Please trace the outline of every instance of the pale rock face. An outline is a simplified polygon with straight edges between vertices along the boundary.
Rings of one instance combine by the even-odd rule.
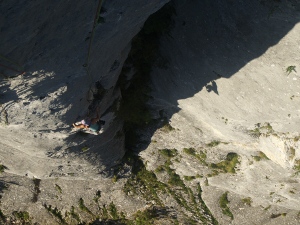
[[[191,182],[185,181],[185,185],[194,188],[197,183],[201,183],[203,200],[220,224],[299,224],[300,191],[299,186],[300,175],[293,168],[300,160],[299,137],[300,116],[299,112],[300,88],[299,78],[300,60],[300,3],[282,2],[278,11],[261,5],[261,1],[204,0],[192,1],[177,0],[175,6],[174,26],[170,33],[161,39],[161,55],[168,62],[165,68],[152,68],[152,98],[149,103],[158,119],[160,111],[173,128],[169,133],[160,128],[145,135],[147,145],[140,154],[149,170],[155,171],[164,161],[158,150],[163,149],[177,149],[179,157],[173,161],[172,168],[180,177],[195,176]],[[108,0],[103,3],[104,10],[99,15],[104,18],[96,27],[88,62],[89,74],[83,65],[87,63],[88,48],[98,1],[22,1],[12,0],[1,4],[0,13],[1,41],[0,54],[22,65],[26,73],[0,83],[1,96],[0,163],[8,167],[7,181],[19,181],[20,185],[12,185],[1,200],[9,214],[16,209],[15,204],[16,198],[21,206],[17,209],[28,210],[41,224],[52,224],[53,219],[45,210],[38,213],[44,204],[56,206],[63,212],[70,211],[70,207],[77,204],[79,198],[87,198],[94,211],[98,209],[92,198],[98,189],[104,193],[100,203],[107,204],[113,201],[123,210],[131,215],[139,209],[145,209],[148,202],[144,199],[127,197],[122,190],[126,177],[115,183],[98,174],[116,164],[124,154],[124,138],[117,135],[122,128],[113,111],[106,111],[121,94],[115,86],[121,70],[130,49],[131,40],[138,32],[149,15],[161,8],[168,1],[156,0]],[[98,80],[107,91],[99,103],[100,113],[106,122],[104,134],[83,136],[71,131],[71,124],[86,114],[93,95],[93,84]],[[234,174],[221,172],[217,175],[211,175],[212,170],[209,165],[223,161],[230,152],[238,153],[239,161]],[[235,217],[233,221],[223,215],[219,205],[219,196],[229,190],[230,208]],[[25,177],[42,178],[40,196],[37,204],[32,203],[29,196],[32,192],[32,180]],[[205,165],[184,152],[184,148],[194,148],[196,153],[204,151],[207,157]],[[178,209],[175,200],[168,196],[165,200],[166,205]],[[251,207],[245,206],[240,200],[248,197],[252,199]],[[0,66],[0,72],[10,76],[17,74]],[[57,198],[56,183],[62,187],[64,195]],[[263,159],[256,161],[259,152],[263,152],[270,160]],[[290,213],[273,220],[270,215],[286,212]],[[287,66],[296,66],[296,70],[287,75]],[[208,142],[219,141],[217,146],[209,147]],[[158,180],[167,183],[166,177],[158,175]]]
[[[11,173],[22,175],[28,175],[41,178],[54,177],[78,178],[82,179],[95,177],[97,173],[107,166],[113,166],[124,154],[123,139],[114,138],[116,132],[121,129],[122,124],[113,123],[114,112],[103,114],[119,95],[118,90],[114,88],[123,64],[130,49],[131,40],[141,28],[147,17],[163,6],[167,1],[117,1],[105,1],[100,16],[103,20],[95,27],[91,48],[88,54],[89,43],[98,4],[98,1],[69,1],[59,2],[39,1],[12,1],[5,3],[1,3],[1,43],[1,55],[10,60],[21,65],[26,73],[1,82],[1,124],[0,128],[1,140],[1,163],[6,165]],[[84,117],[88,110],[92,95],[90,89],[94,87],[95,81],[100,81],[102,85],[108,92],[99,104],[101,114],[106,122],[105,135],[83,138],[71,131],[71,124]],[[17,75],[15,71],[2,67],[0,72],[8,76]],[[1,58],[1,63],[14,69],[21,70],[18,66]],[[85,164],[84,172],[76,169],[80,164]],[[83,156],[79,153],[88,147],[89,153]],[[89,54],[89,74],[83,65],[87,63]],[[73,177],[67,175],[76,173]]]

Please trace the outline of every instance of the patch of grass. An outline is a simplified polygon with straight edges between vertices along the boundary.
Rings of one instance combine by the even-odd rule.
[[[187,154],[194,156],[196,155],[195,149],[193,148],[184,148],[183,151]]]
[[[156,210],[151,209],[147,209],[143,211],[138,210],[134,215],[134,218],[131,224],[130,222],[129,224],[142,225],[150,225],[154,224],[155,219],[159,216],[155,211]]]
[[[118,178],[119,177],[115,174],[112,178],[112,182],[115,183],[117,182]]]
[[[286,68],[286,72],[289,76],[290,73],[294,71],[294,72],[298,72],[296,70],[296,66],[289,66]]]
[[[61,211],[58,210],[57,207],[53,208],[52,207],[51,205],[48,206],[45,204],[43,205],[48,212],[59,220],[61,224],[67,224],[65,220],[62,215]]]
[[[252,200],[250,197],[246,197],[248,198],[243,198],[242,200],[242,204],[243,203],[246,205],[251,206]]]
[[[200,153],[196,153],[196,150],[193,148],[184,148],[183,151],[185,153],[192,156],[196,157],[202,164],[207,165],[206,161],[207,157],[206,153],[205,152],[201,150]]]
[[[255,161],[268,160],[270,159],[262,152],[260,151],[259,150],[258,155],[254,156],[252,156]]]
[[[89,147],[88,146],[84,146],[81,150],[84,152],[88,151],[89,149]]]
[[[266,211],[271,208],[271,205],[270,205],[265,208],[263,209],[266,210]]]
[[[211,163],[210,167],[216,170],[216,172],[230,173],[234,173],[236,172],[235,169],[236,166],[239,162],[238,157],[239,157],[237,153],[230,152],[232,153],[228,153],[226,157],[226,160],[220,162],[216,164],[215,163]]]
[[[262,125],[259,123],[256,124],[254,129],[248,131],[249,135],[254,136],[252,137],[258,138],[262,135],[260,134],[270,134],[274,133],[274,131],[270,123],[266,122]]]
[[[55,189],[61,194],[62,194],[62,190],[60,186],[56,184],[55,185]]]
[[[168,177],[166,184],[158,181],[154,173],[146,170],[146,169],[138,157],[136,155],[135,163],[139,162],[139,168],[133,168],[133,176],[127,182],[124,186],[125,193],[132,194],[142,195],[146,200],[154,200],[155,204],[161,207],[165,207],[159,197],[160,192],[161,193],[170,195],[178,205],[193,214],[195,218],[199,219],[204,218],[203,220],[206,218],[203,214],[201,207],[197,201],[199,201],[199,197],[197,200],[191,189],[185,186],[184,182],[183,182],[178,174],[176,174],[175,170],[170,167],[172,163],[169,158],[166,157],[166,162],[157,169],[161,172],[165,172]]]
[[[230,210],[228,206],[229,202],[230,203],[228,199],[228,192],[226,192],[220,197],[219,202],[219,204],[222,210],[222,212],[223,214],[228,216],[232,219],[234,218],[233,215]]]
[[[209,186],[209,183],[207,178],[206,177],[204,182],[205,186]]]
[[[285,217],[287,214],[288,213],[282,213],[274,214],[272,213],[270,217],[271,218],[273,219],[281,216]]]
[[[105,220],[109,218],[108,211],[105,205],[103,205],[103,207],[101,209],[101,215],[102,213],[101,217],[104,221]]]
[[[31,219],[29,213],[26,211],[14,211],[12,214],[13,216],[20,220],[21,220],[22,224],[25,223],[30,222]]]
[[[196,176],[184,176],[184,180],[189,181],[196,179]]]
[[[300,173],[300,159],[296,159],[298,160],[295,160],[293,169],[296,170],[296,173]]]
[[[102,191],[98,190],[95,195],[95,196],[93,200],[98,203],[98,202],[101,197],[101,192]]]
[[[123,187],[123,191],[127,194],[141,194],[146,200],[153,201],[158,205],[162,206],[163,205],[158,195],[161,192],[165,192],[166,185],[159,181],[158,181],[156,176],[152,171],[148,171],[142,161],[139,157],[135,157],[134,161],[135,161],[133,169],[133,176],[127,180],[127,181]]]
[[[168,183],[172,186],[177,186],[183,188],[185,188],[185,184],[184,183],[181,179],[179,175],[175,172],[176,171],[170,168],[169,167],[167,171],[169,175],[169,178]]]
[[[175,149],[162,149],[158,151],[160,152],[160,153],[167,158],[171,158],[176,156],[178,155],[178,151]]]
[[[217,140],[214,140],[207,144],[208,147],[214,147],[220,144],[221,142]]]
[[[112,202],[111,202],[108,207],[108,212],[109,210],[110,216],[113,218],[111,219],[115,219],[115,220],[119,218],[118,212],[116,207],[114,203]]]
[[[75,210],[74,206],[71,206],[70,214],[72,218],[73,218],[80,223],[81,222],[80,217],[75,211]]]
[[[250,130],[249,131],[250,136],[257,138],[259,138],[261,134],[260,129],[258,128],[254,128],[256,129]]]
[[[161,129],[163,130],[161,131],[168,132],[175,130],[176,129],[172,127],[168,121],[166,121],[162,127]]]
[[[93,213],[85,206],[84,201],[82,198],[80,198],[78,204],[79,204],[79,208],[83,211],[89,213],[87,214],[93,215]]]
[[[7,167],[1,164],[0,165],[0,174],[4,172],[5,169],[7,169]]]

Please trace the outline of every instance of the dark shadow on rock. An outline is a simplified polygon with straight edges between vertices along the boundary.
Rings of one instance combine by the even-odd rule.
[[[222,95],[218,90],[216,79],[227,79],[234,75],[250,61],[259,57],[263,54],[271,47],[277,44],[296,24],[300,22],[300,3],[294,0],[288,1],[255,1],[251,0],[241,1],[223,0],[211,1],[207,0],[199,1],[195,0],[189,1],[185,1],[175,0],[176,15],[173,18],[175,22],[175,26],[171,33],[161,38],[161,51],[162,57],[167,59],[169,68],[165,69],[153,68],[152,76],[152,92],[153,98],[162,102],[161,106],[153,109],[157,111],[163,109],[163,116],[159,117],[162,122],[153,127],[148,127],[146,133],[142,134],[142,143],[136,147],[136,151],[141,151],[146,148],[151,142],[151,137],[156,130],[166,125],[173,114],[179,112],[178,100],[190,98],[203,89],[209,92],[213,92],[218,95]]]
[[[215,93],[218,95],[219,95],[216,82],[214,80],[212,81],[208,84],[205,86],[206,90],[209,92],[213,91]]]

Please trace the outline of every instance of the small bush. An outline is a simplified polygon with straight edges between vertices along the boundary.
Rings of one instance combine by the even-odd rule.
[[[236,153],[230,152],[232,153],[228,153],[226,157],[226,160],[220,162],[216,164],[214,163],[211,164],[211,168],[216,169],[221,172],[228,173],[235,173],[235,168],[238,163],[239,163],[238,158],[238,154]]]
[[[292,72],[294,72],[292,71],[296,72],[296,68],[295,70],[296,66],[289,66],[286,68],[286,73],[287,71],[288,75]]]
[[[249,197],[242,199],[242,202],[247,205],[250,206],[251,206],[252,201],[253,200]]]
[[[4,172],[5,169],[7,169],[7,167],[1,164],[0,165],[0,173]]]

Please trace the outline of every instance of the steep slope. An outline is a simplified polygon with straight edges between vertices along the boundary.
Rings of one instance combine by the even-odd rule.
[[[221,224],[298,224],[297,211],[299,207],[299,161],[300,155],[299,142],[299,87],[299,39],[300,25],[299,3],[290,1],[282,3],[269,1],[267,6],[258,1],[177,1],[176,8],[175,26],[169,37],[165,37],[161,45],[162,56],[169,61],[165,69],[155,69],[152,74],[153,88],[153,97],[152,106],[169,120],[169,132],[163,127],[145,140],[150,144],[141,155],[147,163],[147,168],[156,171],[160,168],[163,162],[160,149],[176,149],[179,155],[172,162],[172,167],[183,180],[189,176],[192,181],[184,183],[189,187],[194,187],[199,181],[203,187],[203,198],[212,213]],[[228,205],[233,214],[232,220],[220,207],[219,198],[228,191]],[[235,164],[231,157],[230,153],[237,153],[239,163]],[[156,173],[160,180],[165,180],[166,172]],[[242,199],[248,199],[249,206],[243,203]],[[280,216],[288,211],[287,218]],[[231,165],[236,167],[233,171]]]
[[[141,28],[148,16],[164,5],[168,1],[153,1],[149,2],[133,1],[126,2],[120,1],[106,1],[100,8],[102,1],[57,2],[37,1],[11,1],[1,4],[1,40],[3,44],[0,49],[1,59],[1,124],[0,129],[2,148],[1,163],[5,165],[11,173],[44,178],[55,176],[72,178],[68,174],[75,174],[79,178],[91,178],[106,167],[114,165],[124,154],[123,139],[113,137],[122,128],[122,124],[113,120],[114,114],[109,108],[120,95],[119,90],[114,88],[124,61],[127,57],[131,40]],[[72,123],[82,119],[85,115],[96,116],[96,107],[100,107],[100,113],[106,122],[105,128],[106,132],[98,136],[91,135],[86,137],[71,131]],[[97,90],[94,84],[99,81],[101,91],[106,94],[94,97]],[[81,164],[85,164],[85,171],[82,175],[75,167]],[[88,153],[82,154],[82,149],[89,149]],[[73,169],[68,165],[69,161],[73,162]],[[101,7],[100,15],[96,17],[98,12]],[[63,172],[57,168],[65,168]]]

